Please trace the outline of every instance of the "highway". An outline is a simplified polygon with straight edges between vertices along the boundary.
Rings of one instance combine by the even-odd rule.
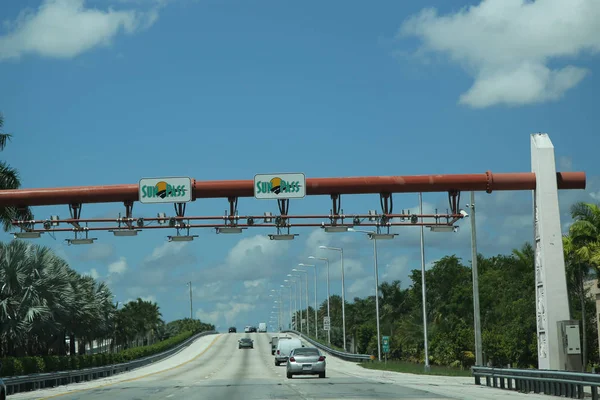
[[[100,380],[51,389],[16,394],[10,399],[29,399],[54,398],[64,400],[84,399],[89,400],[118,400],[191,399],[229,400],[242,399],[246,400],[283,399],[351,399],[355,400],[370,399],[505,399],[525,398],[530,399],[549,398],[538,395],[524,395],[474,385],[472,378],[434,377],[389,373],[364,369],[354,364],[327,356],[327,376],[324,380],[314,376],[286,378],[284,365],[276,367],[270,352],[269,334],[259,333],[216,334],[207,338],[202,350],[189,346],[186,361],[171,361],[171,365],[158,363],[153,369],[144,368],[117,376],[111,381]],[[243,337],[254,338],[254,349],[238,349],[237,340]]]

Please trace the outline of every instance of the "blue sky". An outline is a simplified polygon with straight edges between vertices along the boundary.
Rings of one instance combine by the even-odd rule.
[[[561,193],[561,209],[567,223],[569,205],[578,200],[595,201],[600,195],[597,163],[599,114],[596,102],[599,87],[600,5],[596,0],[524,2],[517,0],[398,2],[331,1],[327,2],[148,0],[4,0],[0,28],[0,109],[5,117],[5,130],[15,136],[1,156],[19,171],[25,188],[135,183],[142,177],[190,176],[198,180],[251,179],[256,173],[303,172],[309,177],[437,174],[530,171],[530,133],[547,132],[555,145],[558,170],[579,170],[588,173],[588,190]],[[53,248],[77,270],[108,281],[120,302],[140,296],[157,301],[167,321],[189,315],[186,281],[193,281],[195,316],[221,326],[254,324],[267,319],[273,303],[267,296],[299,262],[308,262],[307,255],[328,256],[316,247],[321,244],[346,248],[346,297],[371,295],[373,284],[371,243],[358,233],[328,234],[304,228],[294,242],[269,242],[265,230],[252,230],[232,237],[201,230],[199,239],[189,244],[166,243],[166,232],[145,231],[136,238],[115,238],[103,232],[94,246],[66,246],[64,233],[38,241]],[[478,193],[478,249],[486,255],[505,253],[532,238],[531,193]],[[380,244],[381,280],[401,279],[406,287],[410,269],[420,268],[418,229],[406,228],[394,242]],[[457,254],[469,262],[470,241],[468,220],[457,234],[425,233],[427,264],[447,254]],[[331,205],[327,196],[291,201],[290,213],[328,213]],[[221,215],[228,204],[223,200],[198,200],[187,208],[187,215]],[[363,213],[378,206],[377,195],[343,197],[345,213]],[[119,204],[85,205],[83,217],[116,217],[123,207]],[[241,198],[240,214],[276,212],[276,203]],[[161,211],[172,214],[172,207],[135,204],[134,215],[150,217]],[[425,210],[446,209],[445,194],[425,194]],[[395,208],[416,210],[417,194],[395,195]],[[68,216],[67,206],[34,208],[36,217]],[[339,264],[332,263],[332,293],[340,293]],[[319,265],[319,302],[325,299],[324,270]],[[2,241],[12,237],[2,232]]]

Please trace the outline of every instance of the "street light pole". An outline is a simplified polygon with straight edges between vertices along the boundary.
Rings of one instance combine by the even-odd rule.
[[[345,284],[344,269],[344,265],[343,248],[339,248],[324,246],[319,246],[319,248],[331,250],[339,251],[341,256],[341,267],[342,289],[342,314],[343,336],[343,345],[344,351],[347,351],[346,336],[346,331],[345,308]]]
[[[307,322],[306,327],[307,325],[307,329],[306,334],[310,334],[309,310],[308,291],[308,272],[307,270],[297,269],[295,268],[291,271],[305,273],[305,304],[307,309],[305,314]]]
[[[288,276],[296,278],[293,280],[296,284],[296,295],[299,300],[299,308],[297,308],[297,313],[299,313],[300,323],[300,331],[302,334],[303,330],[302,306],[301,285],[301,276],[299,275],[292,274],[288,274]]]
[[[192,295],[192,283],[190,280],[188,283],[189,287],[189,291],[190,307],[190,319],[193,319],[193,312]]]
[[[314,265],[306,264],[302,263],[297,264],[300,266],[307,267],[313,267],[314,269],[314,304],[315,326],[315,338],[318,339],[318,321],[317,300],[317,270],[316,265]]]
[[[475,195],[474,191],[471,191],[471,204],[467,206],[471,209],[470,221],[471,225],[472,270],[473,288],[474,323],[475,341],[476,366],[483,366],[482,343],[481,328],[479,296],[478,277],[477,248],[476,234],[475,199]]]
[[[378,269],[377,246],[377,239],[373,236],[374,254],[375,281],[375,288],[376,316],[377,342],[378,354],[378,361],[381,361],[381,343],[380,326],[379,303],[379,290]]]
[[[430,370],[428,354],[428,344],[427,321],[426,292],[425,265],[424,237],[423,217],[421,217],[420,235],[421,255],[421,263],[422,285],[423,320],[424,334],[424,341],[425,363],[425,370],[428,371]],[[420,191],[419,196],[419,200],[420,214],[423,215],[422,193]]]
[[[291,329],[292,319],[292,296],[291,283],[289,286],[285,285],[280,285],[281,288],[288,288],[289,290],[289,313],[290,323],[290,327]],[[287,281],[286,279],[285,281]]]
[[[327,293],[327,317],[329,320],[331,325],[330,312],[330,282],[329,278],[330,274],[329,264],[329,260],[328,258],[320,257],[310,256],[307,258],[311,259],[315,259],[323,261],[327,262],[326,263],[326,269],[327,271],[326,275]],[[331,345],[331,339],[330,330],[327,331],[328,340],[328,344]]]

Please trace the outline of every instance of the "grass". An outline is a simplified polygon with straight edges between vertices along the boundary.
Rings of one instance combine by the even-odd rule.
[[[424,364],[421,364],[403,361],[391,361],[383,362],[374,361],[372,362],[365,362],[358,364],[364,368],[376,370],[382,370],[406,373],[425,375],[459,376],[470,377],[472,376],[470,369],[462,369],[443,366],[431,365],[429,373],[425,371]]]

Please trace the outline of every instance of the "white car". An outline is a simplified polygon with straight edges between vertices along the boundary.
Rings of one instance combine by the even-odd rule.
[[[249,326],[245,326],[244,332],[246,333],[250,333],[251,329],[251,327]]]

